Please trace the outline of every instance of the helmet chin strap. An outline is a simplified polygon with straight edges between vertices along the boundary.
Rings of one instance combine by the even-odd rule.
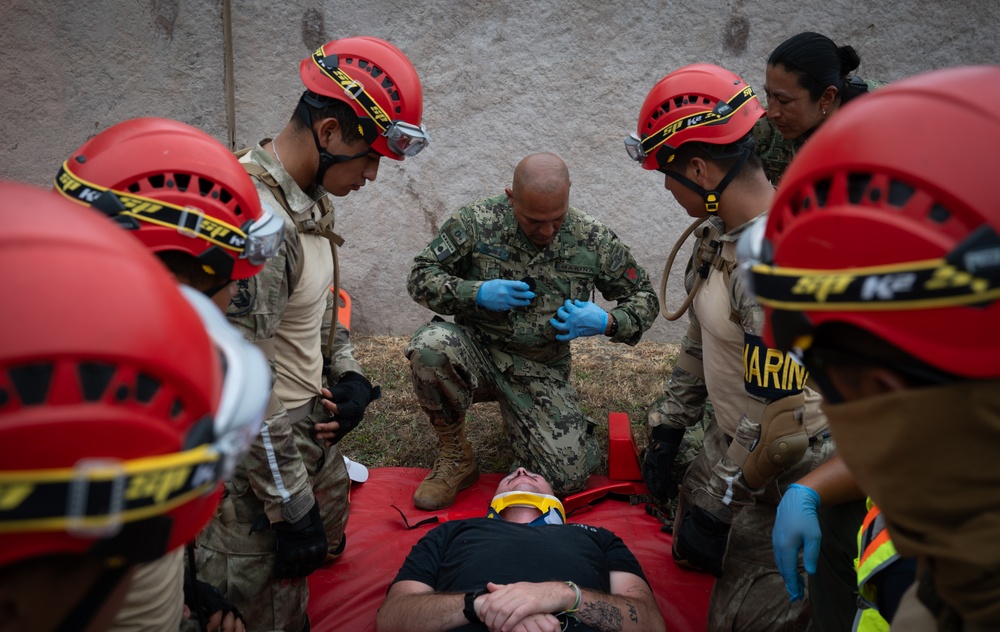
[[[312,134],[317,151],[319,155],[319,161],[316,174],[314,180],[315,184],[322,186],[324,177],[327,170],[335,164],[346,162],[367,156],[371,149],[369,149],[354,155],[337,155],[331,154],[325,149],[321,143],[317,133],[312,126],[312,118],[307,103],[307,93],[304,93],[299,102],[296,108],[301,117],[306,123]],[[315,108],[317,104],[313,104]]]
[[[704,199],[706,211],[710,214],[714,214],[718,212],[721,195],[730,182],[736,177],[748,159],[752,150],[752,145],[743,149],[738,161],[726,174],[713,191],[708,191],[679,172],[669,170],[664,168],[662,172],[667,176],[674,179],[700,195]]]

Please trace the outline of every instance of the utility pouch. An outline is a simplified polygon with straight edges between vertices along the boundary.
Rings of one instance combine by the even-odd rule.
[[[227,495],[221,502],[218,509],[217,514],[222,523],[227,527],[232,527],[236,522],[236,511],[233,499]]]
[[[765,406],[760,406],[760,439],[748,450],[736,440],[731,443],[727,454],[731,460],[742,468],[744,478],[749,486],[755,489],[763,488],[773,477],[799,461],[808,447],[809,439],[803,423],[803,415],[805,400],[804,391],[796,394],[776,400]],[[754,411],[748,411],[747,416],[750,417]]]
[[[676,532],[672,552],[673,560],[680,566],[708,572],[717,578],[723,575],[725,555],[731,526],[701,507],[695,506],[685,511]]]

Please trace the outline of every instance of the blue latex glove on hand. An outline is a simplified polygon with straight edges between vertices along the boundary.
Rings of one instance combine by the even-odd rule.
[[[484,282],[477,292],[476,300],[477,304],[491,311],[507,311],[513,308],[527,306],[535,296],[528,284],[522,281],[515,281],[500,279],[495,279]]]
[[[798,574],[798,559],[800,550],[802,551],[803,563],[807,573],[814,574],[817,569],[817,563],[820,551],[821,531],[817,516],[817,509],[821,503],[819,495],[809,487],[797,484],[790,484],[777,509],[776,519],[772,534],[772,540],[776,565],[784,581],[793,602],[804,598],[802,577]]]
[[[574,301],[566,300],[563,306],[558,309],[555,317],[550,319],[550,323],[557,331],[564,332],[556,336],[557,340],[568,341],[578,337],[583,337],[603,334],[606,330],[609,316],[606,311],[591,301]]]

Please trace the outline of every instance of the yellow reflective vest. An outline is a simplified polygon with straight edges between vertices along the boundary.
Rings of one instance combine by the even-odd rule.
[[[899,556],[891,540],[884,520],[877,506],[868,498],[867,505],[869,510],[858,533],[858,546],[859,556],[855,561],[859,591],[858,610],[852,630],[862,632],[888,632],[889,624],[878,612],[876,604],[876,590],[871,581],[875,574],[897,560]]]

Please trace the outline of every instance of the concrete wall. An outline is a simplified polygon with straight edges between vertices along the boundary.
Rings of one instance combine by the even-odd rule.
[[[223,0],[90,0],[86,2],[1,0],[0,137],[4,150],[0,176],[47,186],[61,162],[88,137],[123,119],[150,115],[171,117],[199,126],[223,142],[244,146],[281,130],[301,92],[298,61],[327,40],[365,33],[391,40],[410,56],[422,78],[425,94],[425,121],[433,142],[423,154],[404,163],[383,160],[377,182],[337,202],[337,231],[348,239],[341,253],[342,281],[354,298],[353,328],[360,333],[407,335],[431,315],[408,298],[404,284],[411,260],[449,214],[471,199],[501,193],[521,156],[546,149],[563,155],[572,173],[571,203],[609,224],[629,244],[658,286],[666,254],[689,220],[663,188],[661,175],[641,170],[625,156],[621,139],[635,128],[639,107],[650,87],[668,71],[695,61],[713,62],[734,70],[761,92],[766,57],[777,44],[796,32],[815,29],[857,49],[862,59],[860,75],[889,81],[927,70],[962,64],[1000,63],[1000,4],[994,0],[909,0],[875,3],[858,0],[691,0],[618,2],[603,0],[466,0],[339,2],[231,0],[235,118],[229,121],[225,88]],[[677,342],[684,326],[659,320],[647,339]],[[681,302],[676,274],[667,301],[673,308]]]

